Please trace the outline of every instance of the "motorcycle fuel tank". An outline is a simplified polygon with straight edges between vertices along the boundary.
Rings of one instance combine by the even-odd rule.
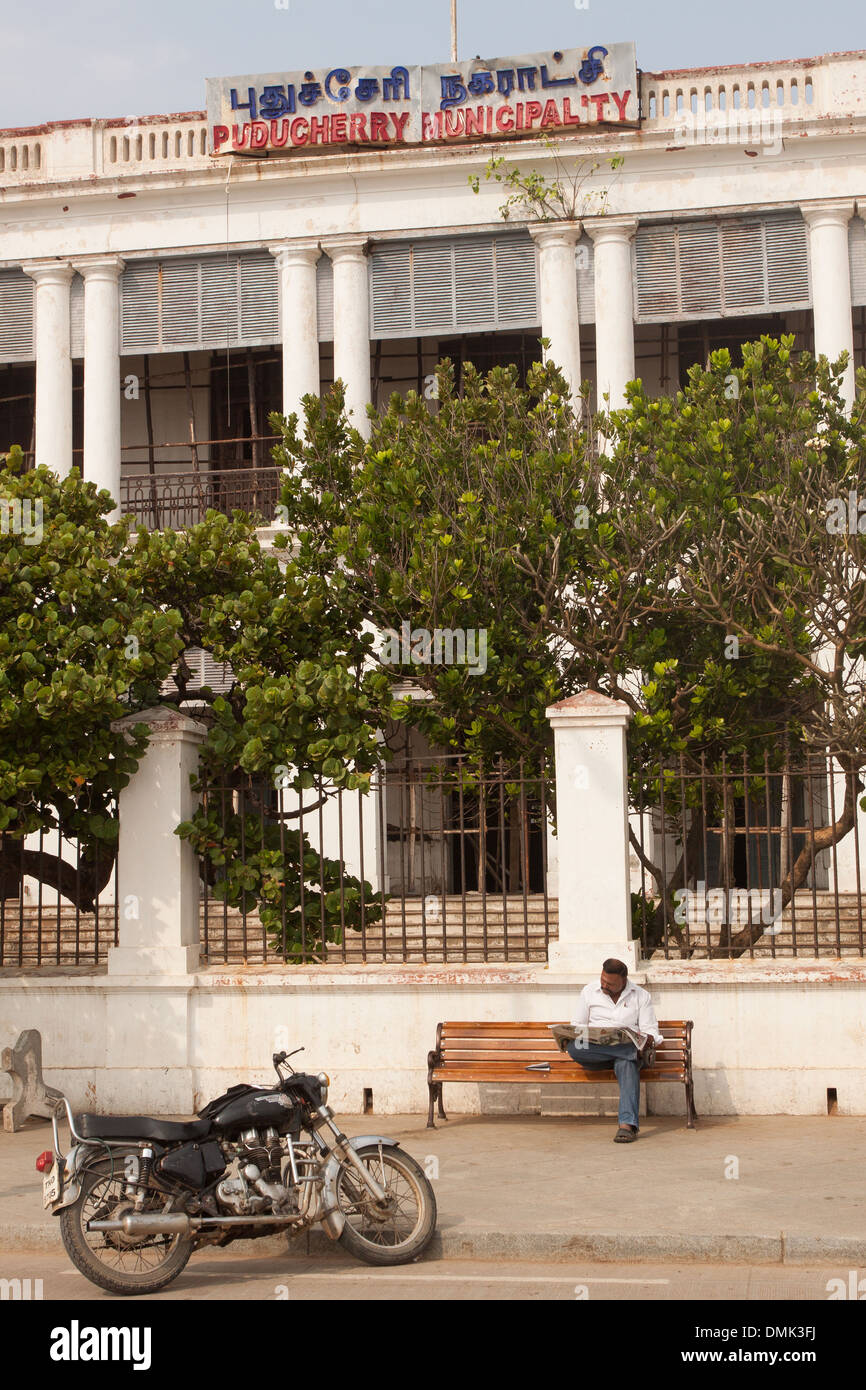
[[[278,1090],[265,1092],[251,1089],[246,1093],[233,1099],[212,1118],[213,1130],[228,1137],[244,1129],[274,1127],[281,1135],[299,1127],[298,1106]]]

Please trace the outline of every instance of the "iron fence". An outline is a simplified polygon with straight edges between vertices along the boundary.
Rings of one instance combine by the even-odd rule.
[[[1,836],[0,883],[0,966],[24,969],[57,966],[90,967],[104,965],[109,948],[118,944],[117,859],[110,847],[95,842],[85,848],[77,838],[65,834],[62,829],[36,831],[26,838]]]
[[[547,836],[550,807],[547,765],[518,765],[483,771],[459,757],[422,762],[399,760],[375,771],[368,792],[339,789],[304,798],[257,779],[236,777],[229,783],[203,787],[195,841],[202,872],[201,940],[208,962],[311,963],[546,960],[549,941],[556,931],[556,912],[547,891]]]
[[[130,465],[125,464],[121,482],[120,510],[150,529],[182,529],[203,520],[207,511],[212,509],[229,515],[238,508],[268,523],[273,519],[279,499],[280,469],[275,466],[163,471],[161,465],[154,473],[130,471]]]
[[[633,775],[631,820],[633,932],[640,937],[644,956],[691,958],[864,955],[862,844],[857,809],[864,787],[864,773],[847,769],[825,754],[792,759],[788,750],[773,755],[767,750],[760,761],[722,759],[719,767],[687,766],[684,759]]]

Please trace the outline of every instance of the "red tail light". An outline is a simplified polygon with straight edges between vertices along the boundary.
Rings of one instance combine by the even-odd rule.
[[[46,1150],[41,1153],[36,1161],[36,1170],[42,1173],[49,1171],[53,1167],[55,1159],[53,1150]]]

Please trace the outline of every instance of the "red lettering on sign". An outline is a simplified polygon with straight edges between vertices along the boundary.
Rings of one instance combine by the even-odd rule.
[[[269,127],[267,122],[259,120],[252,123],[251,130],[250,144],[251,148],[263,148],[268,145],[269,135]]]
[[[496,109],[496,125],[498,130],[503,131],[510,131],[514,129],[514,111],[510,105],[504,105]]]
[[[611,93],[612,98],[617,107],[620,121],[626,121],[626,107],[631,94],[631,90],[627,88],[622,97],[617,93]]]
[[[309,142],[309,124],[306,118],[298,117],[291,123],[291,139],[294,146],[305,145]]]
[[[394,125],[395,129],[395,140],[399,142],[405,141],[405,128],[408,122],[410,116],[410,112],[406,112],[398,114],[391,111],[390,118]]]
[[[528,102],[526,105],[526,127],[530,129],[542,114],[542,107],[540,103],[536,102]]]
[[[484,107],[479,105],[475,111],[466,108],[464,115],[464,129],[467,136],[475,134],[484,134]]]
[[[519,130],[524,128],[524,108],[523,103],[518,102],[516,106],[516,118],[515,129]]]
[[[351,143],[369,142],[369,138],[366,127],[366,113],[353,113],[350,115],[349,138]]]
[[[236,150],[242,149],[248,147],[250,136],[250,123],[244,123],[241,127],[241,138],[238,137],[238,125],[232,125],[232,148]]]
[[[545,105],[541,125],[542,129],[551,126],[560,126],[561,122],[557,103],[553,100],[548,100]]]
[[[451,138],[463,135],[465,130],[464,121],[464,113],[460,111],[455,111],[448,109],[445,113],[445,136]]]
[[[563,125],[575,125],[580,124],[580,118],[578,112],[572,115],[570,98],[566,97],[563,100]]]
[[[215,152],[219,150],[220,146],[226,142],[229,138],[230,132],[228,127],[223,125],[215,125],[213,128],[213,144]]]
[[[280,148],[286,145],[289,140],[289,135],[290,123],[286,120],[272,120],[270,123],[270,142],[273,147]]]
[[[600,121],[605,119],[603,108],[605,104],[609,101],[609,96],[606,92],[601,94],[590,94],[589,100],[595,103],[596,109],[596,114],[595,119]]]
[[[330,142],[330,117],[326,116],[322,118],[311,117],[310,121],[309,144],[326,144]]]
[[[347,141],[347,117],[346,113],[341,113],[331,117],[331,139],[333,143],[342,143]]]
[[[422,128],[422,140],[426,140],[443,139],[443,112],[440,110],[432,113],[424,111],[421,118]]]
[[[389,141],[388,128],[388,121],[386,113],[382,112],[372,112],[370,117],[371,135],[371,140],[376,141]]]

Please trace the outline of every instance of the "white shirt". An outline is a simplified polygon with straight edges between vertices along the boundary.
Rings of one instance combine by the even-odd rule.
[[[663,1041],[649,992],[627,980],[625,986],[615,1003],[601,988],[599,984],[588,984],[582,991],[573,1022],[574,1026],[630,1027],[652,1036],[659,1042]]]

